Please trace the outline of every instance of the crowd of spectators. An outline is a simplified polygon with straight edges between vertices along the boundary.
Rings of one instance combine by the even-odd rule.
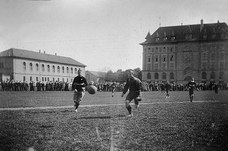
[[[0,82],[0,91],[71,91],[72,89],[72,83],[57,81],[54,82],[52,81],[44,83],[45,82],[32,82],[34,81],[29,82],[23,81],[25,82],[16,81],[13,80],[9,81],[4,81]],[[114,82],[108,81],[104,83],[94,83],[94,84],[97,88],[98,91],[111,92],[114,86],[115,87],[115,91],[118,92],[124,91],[123,90],[125,83],[123,82]],[[215,86],[217,86],[222,90],[226,90],[228,89],[228,85],[223,83],[198,83],[196,87],[197,90],[213,90]],[[163,91],[164,89],[164,83],[150,82],[142,82],[142,91]],[[185,91],[188,89],[187,84],[170,83],[171,91]]]

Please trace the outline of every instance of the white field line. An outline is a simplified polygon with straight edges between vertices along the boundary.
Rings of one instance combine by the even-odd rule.
[[[15,107],[9,108],[0,108],[0,111],[15,110],[35,110],[52,109],[56,109],[69,108],[73,108],[73,104],[72,106],[54,106],[38,107],[21,107],[13,108]],[[140,105],[144,105],[157,104],[179,104],[196,103],[217,103],[220,101],[214,100],[209,100],[207,101],[195,101],[191,102],[187,101],[183,102],[167,102],[169,101],[163,102],[156,102],[144,103],[140,103]],[[95,107],[108,106],[125,105],[124,101],[123,103],[119,104],[102,104],[86,105],[80,105],[80,107]]]

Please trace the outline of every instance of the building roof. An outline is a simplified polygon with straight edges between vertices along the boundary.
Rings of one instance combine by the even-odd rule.
[[[7,50],[0,52],[0,57],[13,57],[18,58],[29,59],[41,61],[57,63],[70,65],[74,65],[83,67],[87,66],[69,57],[60,56],[54,55],[38,52],[31,51],[27,50],[12,48]]]
[[[228,27],[226,23],[218,23],[220,22],[208,24],[203,24],[203,22],[201,19],[201,24],[186,25],[174,26],[159,27],[151,36],[149,32],[145,39],[147,40],[142,43],[140,43],[141,45],[156,44],[172,43],[183,42],[202,41],[202,42],[207,41],[211,41],[228,40]]]

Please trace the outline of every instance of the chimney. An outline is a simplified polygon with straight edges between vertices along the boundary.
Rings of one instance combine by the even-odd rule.
[[[44,50],[44,55],[46,53]]]
[[[203,21],[203,19],[201,19],[200,22],[200,32],[201,32],[204,26]]]

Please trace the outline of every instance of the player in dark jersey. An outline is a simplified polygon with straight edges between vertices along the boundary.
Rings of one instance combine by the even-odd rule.
[[[171,97],[169,95],[169,91],[171,88],[171,84],[170,86],[169,82],[168,80],[164,86],[166,93],[166,98],[167,98]]]
[[[195,84],[194,79],[193,77],[189,83],[188,81],[187,87],[188,85],[189,92],[190,102],[194,101],[193,100],[194,94],[194,90],[196,86],[196,82]]]
[[[75,104],[74,107],[75,105],[75,112],[77,112],[77,110],[80,104],[80,100],[81,102],[85,94],[85,88],[87,85],[87,83],[86,78],[81,75],[81,71],[82,72],[80,68],[78,71],[78,76],[75,77],[72,84],[72,88],[74,91],[73,100]]]
[[[128,117],[132,117],[133,115],[131,111],[130,101],[131,102],[134,98],[135,107],[138,108],[139,106],[139,101],[141,101],[140,91],[141,89],[141,82],[138,78],[134,77],[133,72],[133,70],[129,70],[128,73],[128,78],[124,87],[123,93],[122,93],[121,97],[125,96],[124,95],[128,90],[129,88],[129,92],[125,100],[125,104],[127,109],[129,113]]]

